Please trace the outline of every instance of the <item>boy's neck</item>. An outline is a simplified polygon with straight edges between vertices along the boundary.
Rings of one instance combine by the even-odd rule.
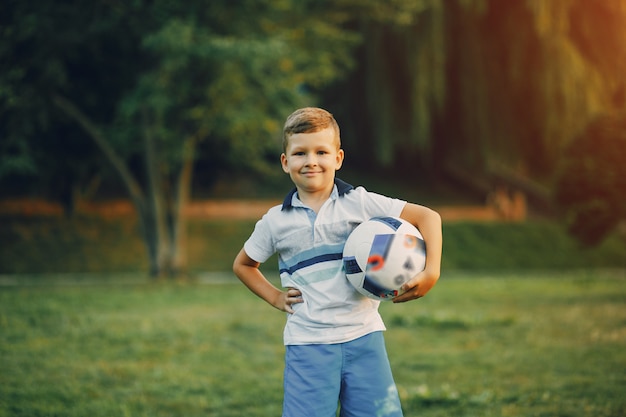
[[[312,209],[316,214],[323,205],[330,197],[334,188],[334,183],[332,183],[330,188],[326,190],[322,190],[315,192],[308,192],[303,190],[299,188],[297,190],[299,200],[308,207]]]

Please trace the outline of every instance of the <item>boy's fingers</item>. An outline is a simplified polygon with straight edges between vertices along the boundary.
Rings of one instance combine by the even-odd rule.
[[[303,301],[300,290],[294,289],[290,289],[285,292],[287,293],[286,294],[285,311],[291,314],[295,312],[292,307],[292,305],[298,303],[302,303]]]
[[[396,303],[400,302],[404,302],[415,299],[423,297],[428,290],[428,289],[423,286],[423,282],[424,272],[421,272],[403,285],[401,289],[403,293],[392,300]]]
[[[403,302],[419,298],[424,297],[435,284],[438,278],[439,277],[427,273],[426,271],[422,271],[417,275],[402,286],[403,294],[393,299],[393,302]]]
[[[295,296],[293,297],[301,296],[301,291],[295,288],[289,288],[286,292],[286,293],[288,297]]]
[[[404,293],[409,292],[416,289],[419,285],[423,272],[421,272],[408,281],[402,285],[401,289]]]
[[[392,299],[393,303],[399,303],[404,302],[423,297],[423,295],[419,293],[419,291],[417,287],[415,287]]]

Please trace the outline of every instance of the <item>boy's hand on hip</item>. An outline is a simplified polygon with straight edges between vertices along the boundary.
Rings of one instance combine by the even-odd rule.
[[[439,273],[431,272],[425,269],[403,285],[401,289],[405,292],[391,300],[395,303],[400,303],[424,297],[436,283],[439,277]]]
[[[277,308],[282,311],[292,314],[295,312],[292,307],[293,304],[302,303],[303,301],[302,294],[299,289],[290,288],[280,293],[274,305]]]

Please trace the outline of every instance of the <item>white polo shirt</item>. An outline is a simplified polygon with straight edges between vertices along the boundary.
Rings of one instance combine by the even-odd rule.
[[[317,214],[299,200],[295,189],[289,193],[282,204],[271,208],[257,223],[253,232],[243,247],[248,256],[261,264],[277,252],[282,287],[292,287],[301,290],[304,303],[293,304],[294,314],[288,314],[284,334],[284,345],[321,344],[341,343],[353,340],[374,331],[386,330],[378,311],[379,302],[362,296],[350,285],[345,275],[342,259],[343,247],[348,236],[357,225],[375,216],[399,216],[407,202],[370,192],[361,187],[356,188],[336,178],[335,185],[330,197],[320,209]]]

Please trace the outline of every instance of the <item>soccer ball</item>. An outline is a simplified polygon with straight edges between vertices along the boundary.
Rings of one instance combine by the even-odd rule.
[[[426,256],[424,240],[418,229],[408,222],[396,217],[375,217],[358,225],[349,236],[345,244],[343,252],[343,262],[347,278],[357,291],[370,298],[384,301],[401,294],[400,287],[424,269]]]

